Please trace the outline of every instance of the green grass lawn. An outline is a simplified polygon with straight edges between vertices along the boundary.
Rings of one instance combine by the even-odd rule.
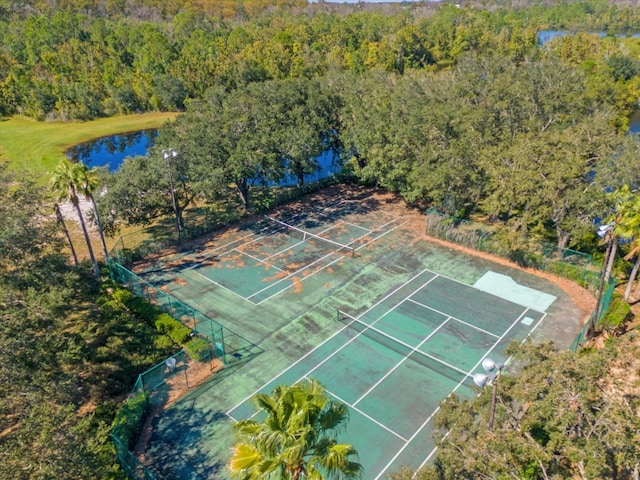
[[[48,181],[50,173],[64,156],[67,149],[77,144],[101,137],[151,128],[158,128],[167,121],[176,117],[177,113],[163,113],[159,112],[111,117],[88,122],[44,122],[24,117],[17,116],[0,120],[0,161],[8,161],[11,169],[18,171],[27,172],[44,183]]]

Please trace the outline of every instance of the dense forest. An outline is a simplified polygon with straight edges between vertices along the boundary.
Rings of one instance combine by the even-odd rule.
[[[319,5],[302,7],[300,2],[94,2],[61,2],[46,8],[38,2],[2,2],[0,20],[0,115],[22,114],[44,119],[86,119],[137,111],[183,109],[187,100],[200,97],[209,87],[223,85],[228,91],[251,82],[280,79],[320,77],[335,69],[359,73],[376,69],[403,74],[404,70],[418,69],[432,72],[457,62],[462,56],[493,54],[522,62],[537,45],[536,31],[549,28],[624,33],[640,23],[637,10],[593,0],[565,6],[533,6],[524,10],[496,9],[493,13],[444,5],[435,16],[423,11],[421,5],[390,8],[390,13],[376,11],[362,12],[356,9],[352,14]],[[601,61],[616,51],[605,53],[583,43],[559,47],[561,58],[576,62]]]
[[[621,205],[638,213],[636,194],[615,195],[627,185],[639,185],[638,140],[626,134],[628,118],[640,101],[640,42],[617,37],[640,25],[640,10],[634,2],[593,0],[579,2],[484,0],[448,4],[348,5],[290,0],[113,0],[22,1],[0,0],[0,116],[24,115],[44,121],[81,121],[126,113],[160,110],[184,112],[162,129],[157,143],[148,156],[128,159],[117,174],[100,174],[106,193],[97,198],[107,234],[128,225],[148,225],[160,216],[174,216],[183,236],[198,233],[189,209],[233,198],[244,213],[261,208],[252,192],[292,174],[302,188],[305,174],[315,171],[317,154],[332,149],[350,180],[385,187],[418,207],[433,206],[458,217],[480,217],[500,230],[506,246],[521,245],[534,238],[603,255],[593,223],[620,213]],[[0,171],[0,313],[0,349],[5,360],[0,366],[0,478],[123,478],[107,435],[117,406],[131,388],[136,374],[166,357],[178,347],[114,299],[115,284],[99,282],[87,264],[70,267],[50,193],[5,166]],[[439,420],[444,432],[452,428],[451,418],[463,419],[442,442],[437,464],[424,478],[485,478],[495,473],[506,478],[629,478],[639,470],[637,394],[590,381],[603,368],[632,368],[619,353],[633,348],[612,341],[605,352],[555,353],[547,346],[520,354],[540,367],[504,384],[500,458],[485,462],[494,434],[476,426],[486,409],[486,394],[474,403],[447,403]],[[637,255],[638,223],[629,221],[624,227],[616,271],[625,277]],[[547,28],[578,32],[540,46],[536,34]],[[179,160],[166,164],[161,150],[175,149]],[[563,416],[555,415],[558,405],[569,405]]]

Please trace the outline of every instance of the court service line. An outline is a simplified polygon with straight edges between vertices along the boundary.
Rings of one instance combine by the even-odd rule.
[[[392,368],[380,379],[355,401],[352,406],[356,405],[365,398],[380,384],[387,378],[408,359],[414,353],[424,354],[419,349],[422,345],[432,337],[449,319],[441,324],[432,332],[420,342],[417,346],[413,348],[411,352],[403,357],[401,361],[399,362]],[[397,341],[399,341],[394,337],[390,337]]]
[[[258,231],[260,233],[250,233],[239,238],[226,243],[218,247],[211,249],[207,249],[205,254],[205,258],[210,256],[206,254],[210,252],[215,252],[222,249],[229,247],[230,245],[239,244],[235,246],[237,247],[229,248],[225,253],[233,250],[237,248],[242,245],[247,245],[255,242],[261,239],[266,237],[268,235],[259,235],[264,231],[268,230],[268,227],[264,227]],[[254,237],[259,234],[258,238],[257,238],[249,242],[243,241],[251,237]],[[276,232],[280,230],[279,228]]]
[[[408,298],[405,300],[414,303],[426,309],[430,310],[439,314],[447,316],[458,322],[468,326],[474,329],[486,334],[494,337],[499,339],[498,335],[483,329],[479,327],[447,314],[422,303],[412,299],[413,298]]]
[[[269,236],[268,234],[262,235],[261,234],[269,229],[269,227],[264,227],[257,232],[259,233],[250,233],[237,239],[233,240],[213,249],[207,249],[203,255],[204,259],[211,257],[210,253],[213,253],[223,249],[228,249],[223,252],[223,255],[227,253],[231,252],[235,250],[242,251],[238,249],[242,247],[242,246],[249,245],[256,242],[261,240]],[[246,239],[257,236],[258,237],[250,241],[245,241]],[[284,228],[279,228],[272,233],[277,233]],[[236,244],[233,248],[227,248],[230,246]]]
[[[311,355],[317,350],[321,348],[327,343],[332,340],[348,328],[352,322],[350,322],[329,337],[297,360],[288,367],[277,374],[264,384],[236,405],[226,412],[227,415],[231,417],[230,413],[262,390],[267,385],[290,370],[295,367],[304,360]],[[343,348],[357,337],[355,337],[340,348]]]
[[[357,229],[364,230],[369,233],[373,233],[371,232],[373,231],[366,227],[364,227],[360,225],[349,222],[343,221],[344,220],[339,220],[337,226],[344,225],[348,225],[357,228]]]
[[[265,262],[272,258],[282,254],[296,247],[301,244],[305,243],[305,241],[303,240],[296,243],[295,244],[273,254],[265,258],[260,260],[263,263],[267,263]]]
[[[371,241],[367,242],[360,246],[355,249],[357,251],[378,240],[384,236],[396,230],[405,224],[408,223],[408,219],[407,221],[402,223],[391,229],[386,231],[380,235],[372,239]]]
[[[308,275],[300,279],[301,283],[317,274],[321,271],[344,259],[344,257],[340,256],[339,257],[326,265],[314,271]],[[291,284],[282,289],[278,291],[272,295],[264,299],[259,302],[255,303],[257,306],[268,300],[293,287],[293,284]]]
[[[413,282],[418,278],[424,273],[428,271],[434,273],[427,269],[425,269],[415,275],[392,291],[383,297],[355,318],[359,320],[362,317],[367,313],[375,308],[387,299],[392,296],[406,286]],[[434,277],[433,277],[420,286],[414,293],[432,281]],[[394,307],[386,312],[383,316],[385,315],[397,307],[397,305],[409,297],[406,297]],[[376,323],[383,317],[381,315],[376,321],[371,324],[372,325]],[[361,323],[367,323],[362,321],[361,321]]]
[[[407,348],[411,349],[420,354],[427,357],[436,362],[446,366],[464,375],[468,375],[469,374],[465,371],[428,353],[418,350],[413,349],[410,345],[405,342],[390,335],[389,335],[373,326],[369,326],[369,329],[373,330],[382,335],[390,338]],[[449,319],[448,319],[440,325],[441,328],[444,323],[447,323]]]
[[[503,334],[487,351],[475,365],[466,373],[466,377],[457,384],[447,397],[456,392],[468,377],[472,377],[472,372],[476,371],[483,361],[496,347],[504,338],[511,329],[520,322],[520,320],[529,309],[528,307],[525,310],[512,324]],[[428,418],[409,439],[405,445],[398,451],[374,480],[378,480],[391,465],[398,458],[411,442],[422,430],[427,424],[439,409],[439,405]],[[436,449],[434,448],[427,458],[427,459],[431,457]],[[511,357],[510,356],[505,364],[508,363]]]
[[[215,285],[223,289],[228,291],[237,296],[255,305],[255,303],[250,300],[246,297],[243,296],[237,292],[216,281],[211,279],[194,269],[192,269],[193,272],[198,275],[202,277],[206,280]]]
[[[347,406],[352,408],[359,413],[371,421],[389,432],[400,439],[404,442],[407,442],[407,439],[390,428],[386,426],[352,404],[346,401],[331,391],[325,388],[325,391],[334,397],[339,401]],[[306,375],[302,378],[310,380]]]
[[[373,325],[397,309],[411,296],[421,290],[439,276],[439,275],[434,272],[430,273],[434,273],[434,277],[421,284],[420,286],[407,296],[406,296],[392,307],[390,308],[384,313],[377,318],[371,325]],[[372,306],[371,308],[362,313],[358,318],[362,317],[365,314],[373,308]],[[441,314],[448,318],[442,322],[445,324],[450,316],[445,314]],[[399,288],[402,288],[408,284],[406,283]],[[429,270],[425,270],[418,275],[418,276],[423,273]],[[377,306],[380,302],[377,302],[373,307]],[[360,322],[369,326],[366,322]],[[412,280],[418,277],[416,275]],[[391,293],[394,293],[398,290],[396,290]],[[387,298],[386,296],[383,300]]]
[[[409,217],[409,215],[405,215],[400,217],[391,220],[374,228],[373,231],[377,231],[403,219]],[[407,221],[402,223],[400,226],[403,225],[409,221],[408,219]]]
[[[254,296],[264,291],[269,289],[273,286],[278,284],[286,280],[300,272],[329,257],[335,254],[332,252],[327,254],[311,263],[304,266],[273,283],[254,293],[247,298],[249,299]],[[338,255],[340,257],[337,261],[345,257]]]
[[[237,249],[231,250],[237,252],[261,263],[266,266],[266,261],[247,253]],[[279,271],[284,272],[284,270],[283,270],[278,267],[274,265],[269,265]],[[267,257],[270,258],[272,257]]]

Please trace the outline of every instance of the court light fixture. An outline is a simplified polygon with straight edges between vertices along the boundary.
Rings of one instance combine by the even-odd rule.
[[[501,372],[504,367],[504,364],[495,361],[489,358],[485,358],[482,362],[482,367],[488,373],[477,373],[473,375],[473,380],[476,385],[481,388],[488,384],[493,386],[491,401],[490,413],[488,429],[492,431],[494,422],[498,380]]]
[[[173,149],[163,149],[162,152],[167,165],[168,174],[169,180],[169,184],[171,199],[176,221],[178,236],[182,233],[183,228],[178,215],[178,209],[173,178],[171,166],[171,159],[177,157],[178,153]]]
[[[590,324],[586,335],[587,339],[592,338],[595,334],[597,324],[600,313],[602,301],[602,296],[605,284],[607,280],[607,273],[614,242],[614,236],[612,233],[617,223],[613,222],[612,223],[604,224],[599,226],[596,232],[599,237],[604,240],[607,240],[607,245],[606,249],[599,281],[596,303],[593,313],[590,320]]]

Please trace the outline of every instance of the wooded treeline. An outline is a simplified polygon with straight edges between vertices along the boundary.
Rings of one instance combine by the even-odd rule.
[[[376,69],[399,73],[414,69],[437,70],[455,63],[464,55],[498,54],[523,61],[537,45],[536,32],[542,28],[562,28],[623,33],[640,24],[639,9],[614,6],[600,0],[544,7],[539,5],[517,10],[499,8],[492,12],[446,5],[427,16],[418,4],[392,8],[388,15],[376,11],[339,13],[324,5],[290,1],[275,2],[247,1],[184,2],[170,0],[163,2],[2,2],[0,20],[0,115],[22,114],[43,119],[87,119],[124,113],[154,110],[182,110],[189,99],[200,98],[209,87],[223,85],[228,91],[248,83],[276,79],[320,77],[335,69],[361,73]],[[582,52],[585,62],[597,55],[587,50]],[[567,47],[566,57],[577,54]]]
[[[230,189],[235,190],[244,208],[249,210],[251,187],[276,183],[288,175],[299,179],[318,168],[317,157],[324,150],[334,150],[354,178],[401,194],[410,204],[433,205],[450,214],[462,217],[481,211],[492,222],[505,228],[515,245],[531,236],[556,243],[561,247],[583,247],[595,241],[594,222],[610,214],[613,199],[605,193],[640,181],[636,166],[640,146],[634,137],[625,136],[619,129],[626,128],[626,118],[620,114],[621,92],[637,97],[635,75],[630,82],[615,80],[616,71],[603,62],[588,73],[549,52],[521,63],[507,57],[463,58],[450,70],[436,74],[417,69],[402,75],[379,70],[363,75],[339,71],[314,80],[287,79],[252,83],[229,92],[222,88],[210,89],[201,100],[190,102],[186,112],[161,130],[156,145],[147,156],[127,159],[118,173],[107,177],[108,192],[100,201],[107,227],[111,232],[118,223],[145,225],[161,214],[174,214],[170,194],[173,187],[179,214],[190,205],[228,198]],[[172,148],[180,155],[168,165],[160,152]]]

